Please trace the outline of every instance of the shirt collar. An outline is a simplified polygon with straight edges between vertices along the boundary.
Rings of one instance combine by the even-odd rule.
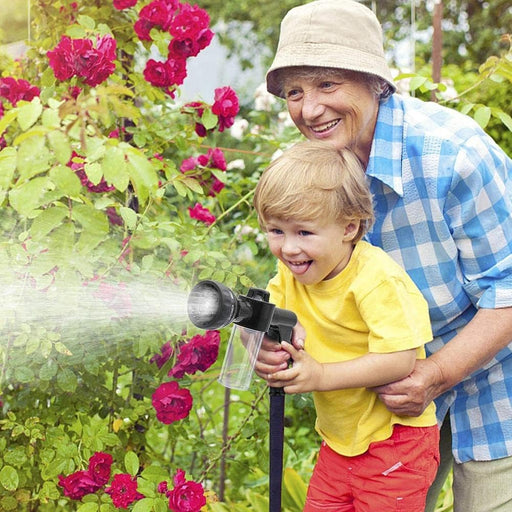
[[[368,164],[366,174],[381,181],[385,184],[393,189],[398,195],[403,196],[402,166],[403,143],[405,129],[404,120],[404,113],[402,107],[403,102],[395,93],[389,98],[381,102],[379,108],[372,147]]]

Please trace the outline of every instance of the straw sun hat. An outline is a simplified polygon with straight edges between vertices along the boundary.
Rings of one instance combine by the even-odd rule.
[[[268,91],[277,96],[282,96],[282,90],[277,71],[283,68],[297,66],[310,66],[336,68],[368,73],[382,78],[391,86],[392,90],[397,90],[384,55],[381,25],[372,11],[355,0],[316,0],[310,3],[291,9],[282,20],[279,42],[275,57],[266,77]]]

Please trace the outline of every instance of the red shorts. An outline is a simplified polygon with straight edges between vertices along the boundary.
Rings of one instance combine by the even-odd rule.
[[[439,463],[439,431],[437,427],[412,427],[395,425],[392,436],[384,441],[372,443],[366,452],[358,456],[348,457],[336,453],[323,442],[309,485],[306,502],[303,512],[424,512],[427,491],[435,477]]]

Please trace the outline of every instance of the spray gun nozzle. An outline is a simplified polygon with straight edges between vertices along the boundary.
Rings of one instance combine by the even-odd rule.
[[[298,319],[293,312],[275,307],[275,305],[268,302],[269,296],[267,291],[252,287],[247,294],[236,296],[234,292],[224,285],[213,280],[204,280],[195,285],[189,296],[187,308],[189,317],[192,323],[197,327],[205,329],[217,329],[232,323],[261,332],[267,332],[272,325],[292,329]]]

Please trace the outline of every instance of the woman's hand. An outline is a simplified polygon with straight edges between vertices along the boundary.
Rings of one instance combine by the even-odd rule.
[[[376,392],[388,410],[395,414],[402,416],[409,416],[416,417],[421,415],[430,402],[440,394],[439,389],[439,384],[442,380],[442,374],[437,364],[429,358],[422,360],[417,360],[414,368],[410,375],[402,379],[392,383],[372,388],[372,391]]]

